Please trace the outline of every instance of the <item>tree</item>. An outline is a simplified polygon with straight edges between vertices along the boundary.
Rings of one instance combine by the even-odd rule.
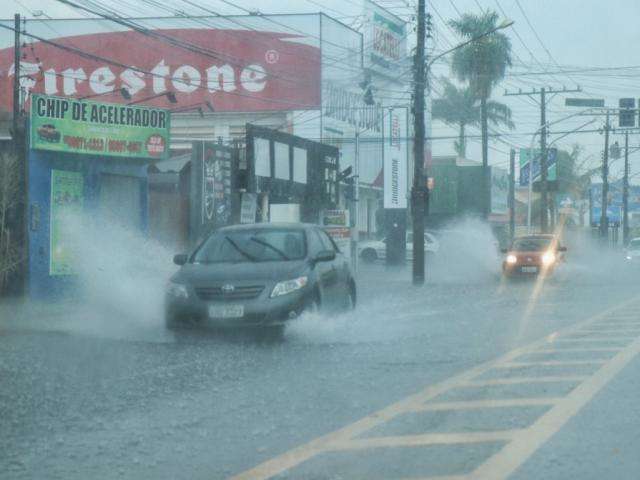
[[[19,198],[19,164],[16,156],[8,153],[0,153],[0,293],[2,293],[11,274],[15,272],[20,265],[21,252],[17,245],[17,241],[19,237],[18,233],[12,227],[15,223],[11,221],[13,214],[18,206]]]
[[[466,138],[465,134],[467,126],[479,126],[481,122],[481,111],[474,93],[469,87],[459,88],[444,77],[441,82],[444,86],[441,98],[433,100],[432,109],[432,118],[440,120],[449,125],[457,127],[459,132],[458,140],[454,141],[454,149],[459,156],[464,158],[466,154]],[[497,126],[503,125],[512,130],[516,127],[511,119],[513,114],[507,105],[494,101],[487,101],[487,118],[490,123]]]
[[[485,172],[484,177],[484,186],[485,198],[483,204],[485,216],[489,215],[488,130],[488,101],[493,90],[505,76],[507,68],[512,65],[511,51],[512,47],[510,39],[504,34],[497,31],[486,35],[482,35],[498,27],[499,15],[491,10],[480,15],[464,14],[457,20],[453,20],[448,23],[456,33],[466,40],[477,38],[477,40],[457,50],[453,54],[451,68],[455,76],[462,82],[467,82],[475,97],[480,100],[481,129],[482,133],[482,160]]]

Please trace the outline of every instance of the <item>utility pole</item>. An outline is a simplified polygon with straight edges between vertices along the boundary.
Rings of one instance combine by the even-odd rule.
[[[13,90],[13,106],[12,129],[12,135],[14,150],[17,155],[21,151],[20,131],[21,108],[20,101],[20,63],[21,59],[20,36],[20,15],[15,13],[14,18],[14,67]]]
[[[546,109],[547,103],[556,95],[560,93],[568,93],[581,92],[582,88],[570,89],[564,87],[561,89],[556,89],[549,87],[543,87],[539,89],[534,88],[530,91],[525,91],[511,92],[505,91],[504,96],[528,96],[536,101],[533,95],[540,95],[539,106],[540,104],[540,120],[541,124],[540,133],[540,197],[541,203],[540,228],[542,233],[548,233],[548,194],[549,190],[548,185],[548,167],[547,134]],[[532,165],[528,166],[532,171],[535,155],[531,152],[530,157]],[[548,93],[551,97],[547,98]]]
[[[628,209],[629,180],[629,131],[625,130],[624,164],[623,189],[623,245],[626,246],[629,240],[629,232]]]
[[[606,119],[606,123],[604,129],[605,138],[604,143],[604,147],[602,169],[602,194],[601,209],[600,230],[600,234],[603,239],[607,237],[608,233],[608,225],[607,208],[608,198],[607,200],[608,192],[608,169],[609,147],[610,116],[607,110]]]
[[[541,185],[540,191],[541,195],[541,207],[540,228],[542,233],[548,233],[548,171],[546,141],[546,90],[543,86],[540,91],[540,110],[541,114],[540,149]]]
[[[510,240],[512,241],[515,236],[515,164],[516,150],[512,148],[510,151],[510,160],[509,183],[509,195],[508,199],[509,213],[509,228]]]
[[[416,53],[414,59],[414,93],[413,97],[414,123],[414,176],[412,192],[413,240],[413,273],[412,277],[414,286],[424,284],[425,276],[424,253],[424,228],[425,206],[428,194],[424,179],[424,157],[425,123],[424,113],[425,105],[425,24],[426,18],[425,13],[425,0],[418,0],[417,31],[417,40]]]

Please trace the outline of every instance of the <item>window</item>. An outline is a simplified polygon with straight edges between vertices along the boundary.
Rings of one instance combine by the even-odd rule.
[[[193,261],[200,263],[232,263],[255,262],[299,260],[306,256],[306,244],[304,231],[289,229],[275,230],[258,229],[254,230],[221,231],[208,238],[198,250],[194,256]]]
[[[337,246],[333,240],[324,230],[320,230],[319,233],[320,233],[320,237],[323,247],[324,250],[333,250],[337,252],[339,252],[339,250]]]

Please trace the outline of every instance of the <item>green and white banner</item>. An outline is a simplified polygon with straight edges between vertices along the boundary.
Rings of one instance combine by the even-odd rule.
[[[50,275],[69,275],[74,273],[72,264],[74,255],[72,232],[67,223],[71,218],[78,218],[82,212],[84,201],[84,186],[83,175],[78,172],[51,170],[50,231]]]
[[[30,144],[32,149],[122,157],[162,159],[168,157],[169,147],[170,114],[169,110],[134,105],[112,104],[34,94],[31,99],[30,128]]]

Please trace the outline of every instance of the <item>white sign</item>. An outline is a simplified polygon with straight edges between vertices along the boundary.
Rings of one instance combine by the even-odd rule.
[[[253,193],[243,193],[241,201],[241,208],[240,223],[244,224],[255,223],[257,204],[257,194]]]
[[[407,127],[407,108],[394,108],[387,111],[385,115],[385,126],[384,131],[385,135],[384,160],[384,209],[407,209],[407,196],[408,188],[407,179],[408,157],[407,138],[408,140]]]
[[[405,63],[407,56],[406,49],[407,41],[406,23],[401,19],[373,2],[366,0],[364,4],[364,10],[365,22],[363,43],[365,47],[364,55],[365,67],[377,73],[389,76],[396,76],[399,68]]]

